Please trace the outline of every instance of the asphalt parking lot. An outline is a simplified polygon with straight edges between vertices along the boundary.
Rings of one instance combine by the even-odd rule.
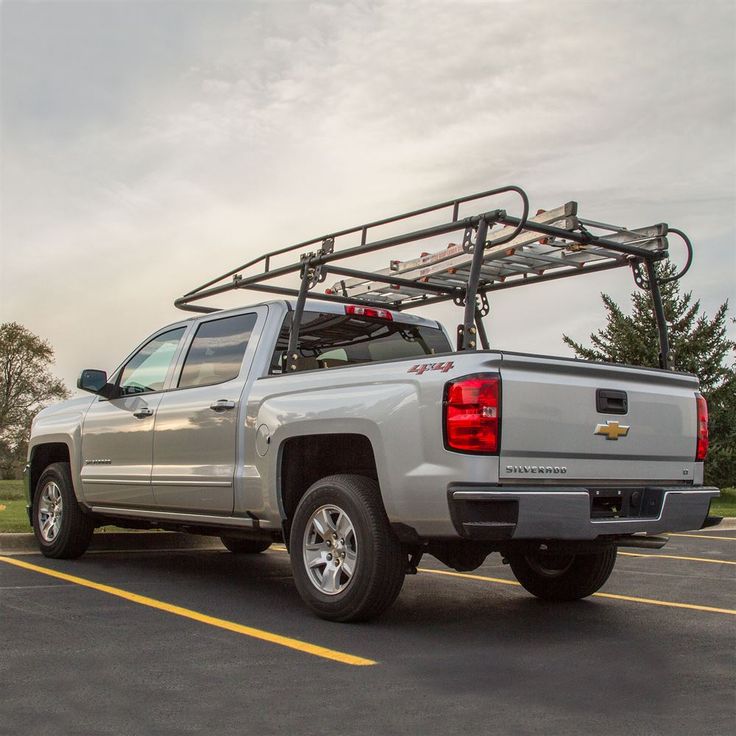
[[[736,529],[703,531],[694,536],[673,536],[663,551],[625,550],[601,595],[573,604],[543,604],[514,584],[510,571],[495,554],[476,572],[461,576],[425,557],[418,575],[408,577],[396,605],[378,622],[360,625],[331,624],[315,618],[302,604],[292,583],[288,555],[278,546],[259,556],[235,556],[222,549],[89,553],[77,561],[56,561],[29,554],[0,557],[0,733],[5,734],[317,734],[728,734],[734,730],[736,653]]]

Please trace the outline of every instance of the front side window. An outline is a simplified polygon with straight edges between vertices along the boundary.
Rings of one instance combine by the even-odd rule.
[[[239,374],[245,351],[256,321],[256,315],[251,313],[239,315],[203,322],[198,328],[188,352],[178,384],[178,388],[186,388],[218,384],[236,378]]]
[[[128,362],[123,369],[120,377],[119,386],[123,395],[144,393],[162,390],[170,366],[179,343],[185,331],[185,327],[179,327],[157,336],[144,345]]]

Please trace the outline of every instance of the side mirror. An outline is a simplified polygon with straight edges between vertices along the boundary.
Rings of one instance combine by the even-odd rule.
[[[107,398],[111,398],[114,391],[113,385],[108,384],[106,371],[91,369],[84,369],[77,381],[77,387],[81,389],[92,393],[101,395]]]

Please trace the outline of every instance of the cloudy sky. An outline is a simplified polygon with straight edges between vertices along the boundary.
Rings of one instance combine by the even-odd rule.
[[[1,12],[1,122],[0,321],[16,320],[51,341],[57,352],[56,372],[72,386],[81,367],[110,368],[151,330],[181,317],[172,300],[197,284],[271,248],[458,195],[510,183],[526,187],[535,209],[577,199],[582,216],[634,226],[666,221],[691,233],[697,257],[684,285],[700,297],[707,314],[736,293],[736,5],[720,1],[396,2],[30,2],[3,0]],[[601,290],[625,300],[633,285],[629,273],[621,270],[494,296],[489,331],[496,347],[565,354],[561,332],[582,338],[602,323]],[[459,317],[446,308],[435,312],[452,327]]]

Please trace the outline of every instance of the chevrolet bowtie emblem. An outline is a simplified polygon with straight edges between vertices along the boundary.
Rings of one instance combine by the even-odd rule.
[[[628,425],[620,425],[618,421],[609,421],[604,424],[597,424],[594,433],[596,435],[604,435],[609,440],[618,440],[618,438],[627,436],[630,428]]]

